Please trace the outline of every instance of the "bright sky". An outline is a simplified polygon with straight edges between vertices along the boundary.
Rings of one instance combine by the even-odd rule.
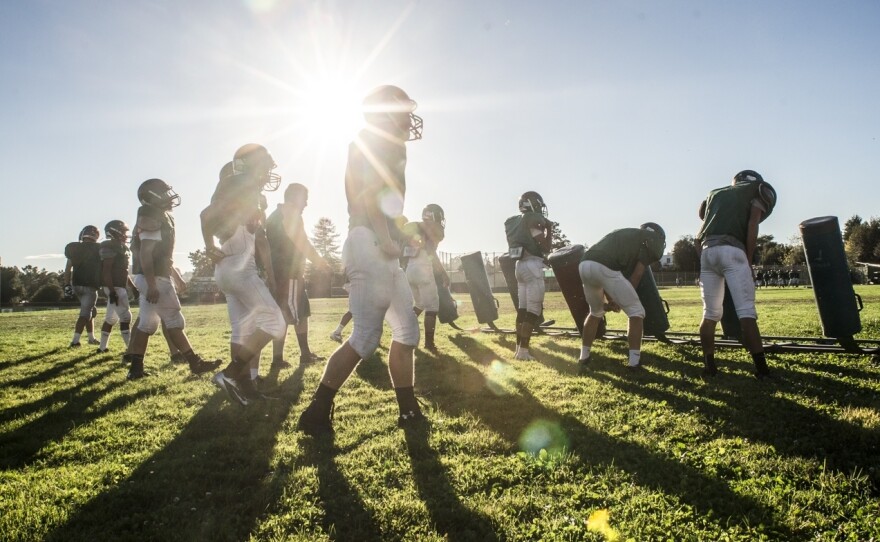
[[[710,189],[726,184],[739,169],[755,169],[777,188],[780,202],[761,230],[787,243],[803,219],[825,215],[870,217],[880,214],[880,3],[868,1],[504,1],[438,0],[405,1],[203,0],[105,1],[35,0],[0,2],[0,119],[0,161],[4,168],[0,201],[0,256],[3,264],[63,269],[63,248],[87,224],[103,225],[116,217],[133,223],[137,207],[136,188],[143,180],[158,176],[173,186],[184,202],[174,211],[178,228],[176,265],[188,271],[187,253],[202,247],[197,215],[208,202],[221,167],[242,143],[261,142],[274,154],[284,183],[301,181],[312,189],[305,219],[310,229],[322,215],[332,219],[343,239],[347,224],[343,179],[347,143],[359,127],[359,99],[369,89],[385,82],[401,86],[419,103],[425,139],[409,144],[405,214],[415,220],[426,203],[439,203],[447,212],[447,236],[440,250],[458,252],[506,250],[503,221],[516,212],[519,193],[538,190],[569,240],[591,244],[613,229],[655,220],[666,229],[669,243],[698,229],[697,205]],[[270,209],[281,200],[282,190],[269,194]]]

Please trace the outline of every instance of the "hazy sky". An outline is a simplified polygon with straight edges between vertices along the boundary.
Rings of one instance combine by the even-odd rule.
[[[188,252],[202,247],[197,215],[208,202],[221,167],[244,142],[262,142],[274,155],[284,182],[302,182],[312,189],[305,219],[310,229],[322,215],[331,218],[344,239],[347,221],[343,181],[346,147],[359,125],[358,102],[366,90],[383,83],[399,84],[417,101],[424,120],[424,140],[410,144],[405,214],[416,220],[425,203],[439,203],[447,211],[447,236],[440,250],[458,252],[506,250],[502,222],[515,212],[520,192],[537,189],[544,197],[552,217],[572,241],[592,244],[610,230],[654,220],[666,228],[669,243],[698,229],[697,205],[710,189],[726,184],[739,169],[755,169],[777,188],[780,202],[761,230],[787,243],[804,219],[825,215],[880,216],[880,2],[866,1],[679,1],[503,1],[459,0],[310,2],[290,0],[150,1],[0,1],[0,97],[2,182],[0,256],[4,265],[63,268],[63,248],[85,225],[136,219],[136,187],[147,178],[162,177],[178,191],[184,203],[174,211],[178,228],[176,265],[189,270]],[[282,199],[280,191],[268,195],[271,209]]]

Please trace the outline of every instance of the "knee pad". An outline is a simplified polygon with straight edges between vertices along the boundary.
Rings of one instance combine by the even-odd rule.
[[[270,335],[277,340],[284,338],[287,333],[287,324],[281,311],[277,306],[271,307],[266,306],[259,309],[255,316],[256,320],[256,327]]]
[[[164,322],[167,329],[185,329],[185,319],[181,311],[178,310],[171,316],[164,319]]]
[[[413,315],[413,317],[407,320],[399,326],[392,329],[392,340],[403,345],[415,347],[419,344],[420,338],[420,331],[417,318]]]
[[[108,306],[105,317],[104,323],[111,325],[115,325],[119,321],[119,317],[114,307],[112,308]]]
[[[348,340],[349,345],[357,352],[362,359],[365,359],[372,355],[378,347],[382,332],[381,325],[377,331],[373,330],[365,330],[361,327],[355,326]]]
[[[712,310],[704,309],[703,314],[703,320],[709,320],[717,322],[721,321],[723,315],[723,311],[716,311]]]
[[[147,318],[142,312],[140,315],[140,322],[138,326],[138,330],[148,335],[153,335],[157,331],[160,322],[160,318],[156,315],[151,315]]]

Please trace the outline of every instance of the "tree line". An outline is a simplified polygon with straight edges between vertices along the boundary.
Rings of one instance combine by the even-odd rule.
[[[854,267],[859,263],[880,263],[880,219],[863,220],[860,216],[855,215],[846,221],[842,234],[845,250],[850,267]],[[788,243],[777,242],[772,235],[760,235],[757,240],[757,245],[753,265],[760,266],[776,266],[791,267],[805,264],[805,256],[802,242],[798,236],[791,237]],[[672,251],[674,270],[686,272],[697,272],[701,269],[694,236],[682,236],[673,246]]]

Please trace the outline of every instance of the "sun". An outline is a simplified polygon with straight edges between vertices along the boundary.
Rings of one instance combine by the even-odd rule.
[[[350,141],[363,125],[361,104],[363,92],[355,83],[340,76],[324,76],[307,81],[295,98],[296,103],[294,108],[298,129],[303,130],[306,138],[325,144],[340,141]]]

